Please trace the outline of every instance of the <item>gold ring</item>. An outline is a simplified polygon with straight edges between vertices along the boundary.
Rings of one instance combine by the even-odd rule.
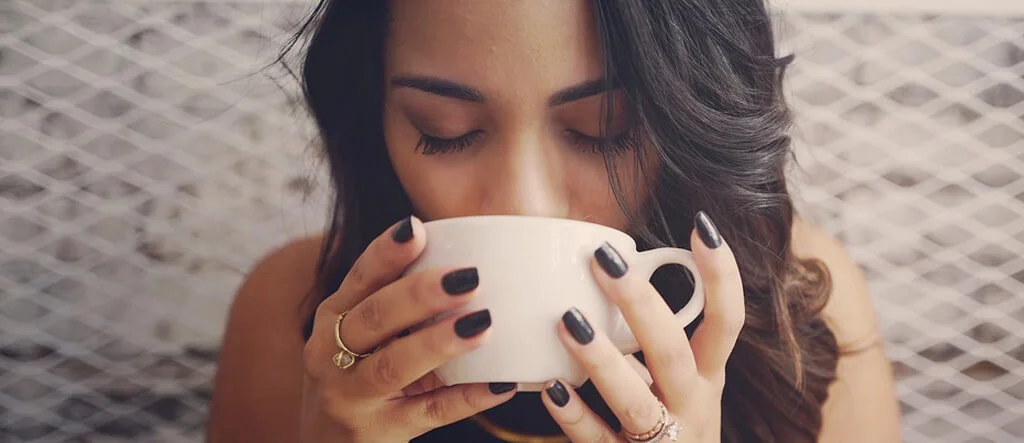
[[[361,354],[351,351],[344,343],[341,338],[341,327],[343,319],[348,315],[349,311],[345,311],[338,316],[335,324],[334,333],[336,345],[341,350],[333,356],[333,363],[340,369],[346,369],[352,366],[358,359],[365,358],[373,354],[372,352],[365,354]]]
[[[657,423],[649,430],[642,433],[636,434],[626,431],[623,427],[622,432],[628,440],[633,443],[651,443],[660,441],[665,438],[672,442],[676,442],[680,427],[676,421],[669,421],[669,414],[667,409],[663,403],[659,402],[661,411],[661,415]]]

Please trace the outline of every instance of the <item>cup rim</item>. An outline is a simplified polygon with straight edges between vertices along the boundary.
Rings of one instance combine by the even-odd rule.
[[[474,224],[491,221],[528,221],[542,223],[552,223],[571,224],[598,229],[613,233],[617,236],[624,238],[635,244],[635,241],[632,236],[618,229],[605,225],[581,220],[566,218],[543,216],[521,215],[472,215],[468,216],[458,216],[432,220],[423,222],[425,226],[440,226],[465,223]]]

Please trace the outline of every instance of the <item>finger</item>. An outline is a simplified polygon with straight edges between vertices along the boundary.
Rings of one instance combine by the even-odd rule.
[[[661,415],[659,402],[647,385],[633,369],[626,359],[604,334],[596,333],[578,309],[572,308],[563,315],[563,321],[559,329],[559,335],[566,347],[581,365],[592,381],[602,397],[627,431],[639,433],[649,430],[656,425]]]
[[[336,315],[352,307],[359,301],[397,279],[404,271],[421,253],[426,243],[426,235],[421,221],[413,215],[398,222],[372,241],[351,267],[336,292],[325,300],[320,307],[331,314]]]
[[[685,397],[686,392],[692,392],[693,382],[697,380],[696,364],[683,326],[645,275],[630,271],[628,265],[614,247],[606,243],[596,250],[591,265],[595,280],[609,299],[618,306],[643,352],[650,375],[666,393],[666,403],[671,409],[678,405],[672,404]]]
[[[445,386],[444,382],[437,376],[436,372],[430,372],[411,384],[404,387],[401,393],[396,395],[396,398],[403,396],[409,397],[432,391],[441,388]]]
[[[542,397],[542,402],[552,417],[569,439],[574,442],[612,442],[620,440],[614,431],[564,382],[556,380],[548,383],[545,387]]]
[[[451,269],[433,269],[414,273],[389,284],[360,302],[350,310],[341,325],[341,335],[347,347],[358,353],[367,352],[386,340],[397,335],[403,330],[418,324],[436,315],[459,307],[469,302],[479,282],[478,274],[476,268]]]
[[[696,264],[703,280],[706,299],[703,322],[695,332],[691,341],[699,372],[707,378],[723,377],[726,363],[730,355],[745,321],[745,308],[742,281],[736,260],[729,246],[722,239],[716,227],[707,215],[701,210],[695,218],[695,228],[691,235],[691,243]]]
[[[652,386],[654,382],[649,370],[646,366],[642,363],[633,355],[627,355],[626,358],[630,365],[633,369],[641,378],[647,385]]]
[[[455,317],[451,317],[393,341],[370,356],[357,362],[355,366],[357,377],[347,388],[355,396],[386,398],[416,381],[445,362],[468,352],[483,344],[487,337],[491,323],[489,310],[482,310]]]
[[[399,277],[404,270],[422,251],[426,241],[426,235],[421,222],[414,215],[398,222],[374,240],[356,261],[335,293],[325,299],[317,308],[314,314],[313,330],[304,348],[304,361],[309,374],[319,379],[336,376],[337,368],[330,363],[330,356],[339,351],[334,341],[335,323],[338,315],[353,306],[369,294]]]
[[[493,389],[487,384],[475,383],[443,387],[427,393],[395,401],[396,405],[389,410],[394,414],[403,417],[408,417],[414,435],[408,436],[412,438],[436,428],[462,420],[503,403],[512,398],[516,392],[514,384],[511,389]]]

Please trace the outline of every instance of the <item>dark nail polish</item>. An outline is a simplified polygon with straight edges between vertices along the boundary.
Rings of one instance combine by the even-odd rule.
[[[511,391],[517,387],[517,383],[508,383],[497,382],[489,384],[489,389],[492,394],[499,395]]]
[[[469,338],[479,334],[491,326],[491,319],[489,310],[482,310],[464,316],[456,321],[454,325],[455,333],[462,338]]]
[[[695,217],[695,225],[699,236],[704,244],[711,249],[715,249],[722,245],[722,239],[718,230],[707,214],[703,211],[699,211]]]
[[[565,406],[569,400],[569,393],[563,384],[559,381],[555,381],[552,385],[545,389],[546,392],[556,406],[561,407]]]
[[[467,292],[477,287],[479,283],[478,273],[476,267],[466,268],[453,271],[443,276],[441,281],[443,289],[450,295],[459,295]]]
[[[591,342],[594,337],[594,331],[582,314],[577,308],[574,307],[564,313],[562,318],[563,322],[574,339],[580,344],[585,345]]]
[[[626,274],[628,266],[614,247],[606,242],[596,250],[594,254],[599,264],[606,273],[613,278],[619,278]]]
[[[414,233],[413,231],[412,220],[411,215],[398,223],[393,230],[392,235],[393,240],[398,243],[405,243],[412,239]]]

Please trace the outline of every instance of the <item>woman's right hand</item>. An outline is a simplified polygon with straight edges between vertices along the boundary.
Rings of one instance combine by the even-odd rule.
[[[402,277],[404,271],[421,253],[427,241],[422,223],[413,216],[398,223],[373,241],[356,262],[336,292],[321,303],[315,314],[313,332],[304,349],[305,378],[301,416],[301,441],[305,443],[368,442],[404,442],[438,427],[466,418],[510,399],[514,393],[514,384],[472,384],[443,387],[431,372],[438,366],[481,345],[487,337],[491,318],[486,310],[451,317],[396,339],[402,331],[438,314],[458,308],[472,299],[478,280],[475,268],[425,270]],[[335,342],[334,330],[338,316],[347,311],[340,333],[346,346],[355,353],[367,353],[383,344],[381,348],[345,369],[334,366],[333,357],[339,350]]]

